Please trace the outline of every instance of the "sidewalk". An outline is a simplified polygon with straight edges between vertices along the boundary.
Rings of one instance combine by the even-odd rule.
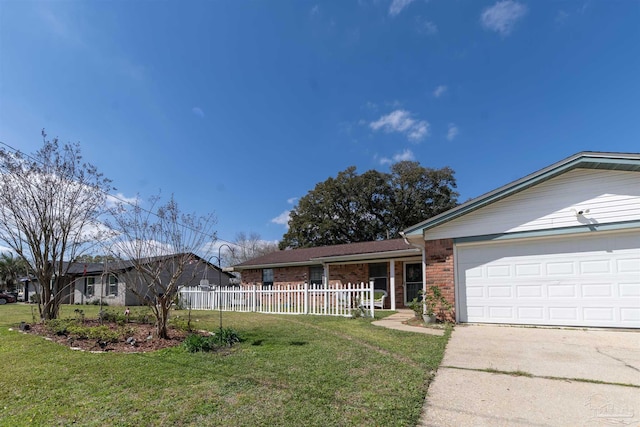
[[[414,313],[412,310],[400,309],[397,313],[380,320],[372,322],[373,325],[384,327],[391,329],[434,335],[442,336],[445,332],[443,329],[415,326],[410,326],[403,323],[414,317]]]

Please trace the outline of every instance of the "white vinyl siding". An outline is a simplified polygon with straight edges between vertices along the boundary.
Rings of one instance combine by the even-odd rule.
[[[640,220],[640,173],[634,172],[584,169],[575,169],[499,201],[441,225],[425,232],[425,240],[463,237],[536,230],[543,230],[592,224],[603,224],[635,220]],[[582,216],[575,216],[574,210],[589,209],[589,213]]]
[[[561,238],[531,239],[498,243],[469,244],[457,246],[457,293],[460,321],[467,322],[640,328],[640,230],[621,233],[595,233],[589,236],[565,236]]]

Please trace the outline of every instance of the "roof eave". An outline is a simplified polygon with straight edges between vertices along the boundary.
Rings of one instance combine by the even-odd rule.
[[[289,262],[281,262],[260,264],[246,265],[238,265],[229,267],[230,271],[241,271],[253,269],[258,269],[273,268],[282,267],[297,266],[314,265],[318,263],[311,260],[305,260],[307,261]]]
[[[381,252],[361,253],[357,254],[319,257],[311,258],[305,261],[269,263],[237,266],[230,267],[231,271],[241,271],[253,269],[258,269],[301,266],[310,266],[325,263],[364,261],[413,256],[420,254],[419,250],[414,248]]]
[[[420,250],[416,248],[410,248],[412,249],[407,249],[392,251],[373,253],[368,253],[351,255],[333,256],[313,258],[313,260],[325,263],[340,262],[346,262],[386,259],[412,256],[420,254]]]
[[[526,176],[466,202],[456,207],[415,225],[404,230],[402,234],[408,238],[415,236],[423,236],[425,231],[445,223],[512,195],[552,178],[575,168],[589,166],[594,169],[605,168],[598,165],[610,164],[621,165],[623,170],[640,170],[640,154],[630,153],[581,152],[554,164]]]

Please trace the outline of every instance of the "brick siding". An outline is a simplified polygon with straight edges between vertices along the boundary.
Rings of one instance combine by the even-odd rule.
[[[433,285],[438,286],[446,300],[454,307],[455,305],[455,289],[453,245],[453,239],[440,239],[425,242],[426,268],[426,282],[427,288]],[[455,313],[453,309],[448,320],[455,321]]]

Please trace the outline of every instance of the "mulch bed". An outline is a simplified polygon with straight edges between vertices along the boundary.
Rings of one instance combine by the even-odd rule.
[[[130,330],[126,337],[122,337],[116,342],[101,342],[95,339],[82,339],[68,335],[57,335],[49,331],[43,323],[29,325],[30,327],[27,333],[38,335],[76,350],[99,352],[136,353],[137,352],[149,352],[180,345],[189,333],[185,331],[169,327],[169,339],[160,339],[155,334],[155,325],[132,323],[126,323],[124,326]],[[84,320],[83,326],[93,327],[102,325],[98,320]],[[107,325],[111,330],[118,330],[119,326],[115,324],[103,322],[103,325]]]

